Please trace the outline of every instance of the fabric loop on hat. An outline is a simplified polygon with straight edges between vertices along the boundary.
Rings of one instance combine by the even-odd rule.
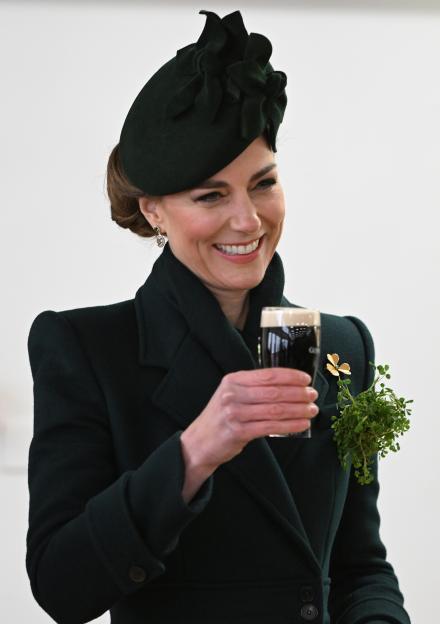
[[[238,37],[242,46],[244,41],[241,16],[234,19],[232,14],[226,27],[217,14],[207,11],[199,11],[208,15],[203,32],[194,46],[187,46],[177,52],[177,70],[185,74],[192,72],[192,78],[173,94],[166,108],[166,117],[174,118],[188,110],[194,105],[203,118],[213,124],[223,103],[241,101],[240,118],[240,133],[242,138],[253,136],[263,131],[266,125],[273,127],[275,134],[282,119],[287,99],[282,95],[287,81],[285,73],[272,70],[269,61],[272,51],[272,45],[264,35],[253,33],[247,36],[242,60],[227,64],[220,54],[230,38]]]
[[[272,53],[272,46],[270,41],[264,35],[257,33],[250,33],[246,46],[244,57],[246,59],[253,59],[264,69],[269,61]]]
[[[201,50],[196,50],[193,57],[194,68],[196,72],[202,73],[206,73],[210,74],[215,75],[219,74],[223,68],[223,66],[221,62],[214,52],[208,49],[203,49]]]
[[[223,91],[220,80],[218,78],[207,73],[204,77],[202,88],[195,98],[195,104],[199,109],[202,116],[210,123],[212,123],[217,115],[219,109],[221,105],[223,97]]]
[[[206,46],[214,52],[218,52],[226,45],[228,36],[227,30],[225,29],[221,18],[213,12],[205,10],[201,10],[198,14],[205,14],[207,17],[204,28],[196,44],[197,48],[202,48]]]

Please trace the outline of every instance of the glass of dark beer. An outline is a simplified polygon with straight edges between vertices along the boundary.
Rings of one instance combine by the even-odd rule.
[[[316,310],[296,307],[262,307],[258,349],[259,365],[264,368],[269,367],[288,367],[302,370],[308,373],[311,377],[311,383],[313,387],[320,358],[320,312]],[[311,427],[306,430],[301,432],[277,434],[269,434],[269,437],[292,437],[311,438]]]

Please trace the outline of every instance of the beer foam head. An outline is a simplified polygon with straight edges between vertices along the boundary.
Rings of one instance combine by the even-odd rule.
[[[260,327],[294,326],[298,325],[311,326],[320,326],[320,312],[317,310],[295,307],[262,307]]]

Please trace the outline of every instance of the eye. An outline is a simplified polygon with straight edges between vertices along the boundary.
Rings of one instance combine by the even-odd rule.
[[[212,203],[216,201],[223,196],[218,192],[213,192],[200,196],[194,200],[196,201],[200,201],[208,203]],[[257,183],[256,188],[262,189],[266,189],[276,184],[276,178],[266,178]]]
[[[211,202],[216,201],[220,196],[221,198],[221,194],[217,192],[212,192],[199,197],[194,201]]]
[[[273,185],[276,184],[276,179],[272,178],[267,178],[262,180],[256,185],[259,186],[261,188],[268,188]]]

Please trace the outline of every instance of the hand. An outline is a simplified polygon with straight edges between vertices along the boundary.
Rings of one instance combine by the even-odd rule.
[[[309,427],[311,419],[319,412],[318,408],[313,402],[318,396],[317,391],[308,385],[312,379],[308,374],[296,369],[275,367],[271,368],[235,372],[225,375],[203,411],[182,434],[182,441],[191,457],[193,464],[203,468],[208,472],[212,472],[220,465],[228,461],[241,452],[248,442],[255,438],[262,437],[272,433],[291,433],[303,431]]]

